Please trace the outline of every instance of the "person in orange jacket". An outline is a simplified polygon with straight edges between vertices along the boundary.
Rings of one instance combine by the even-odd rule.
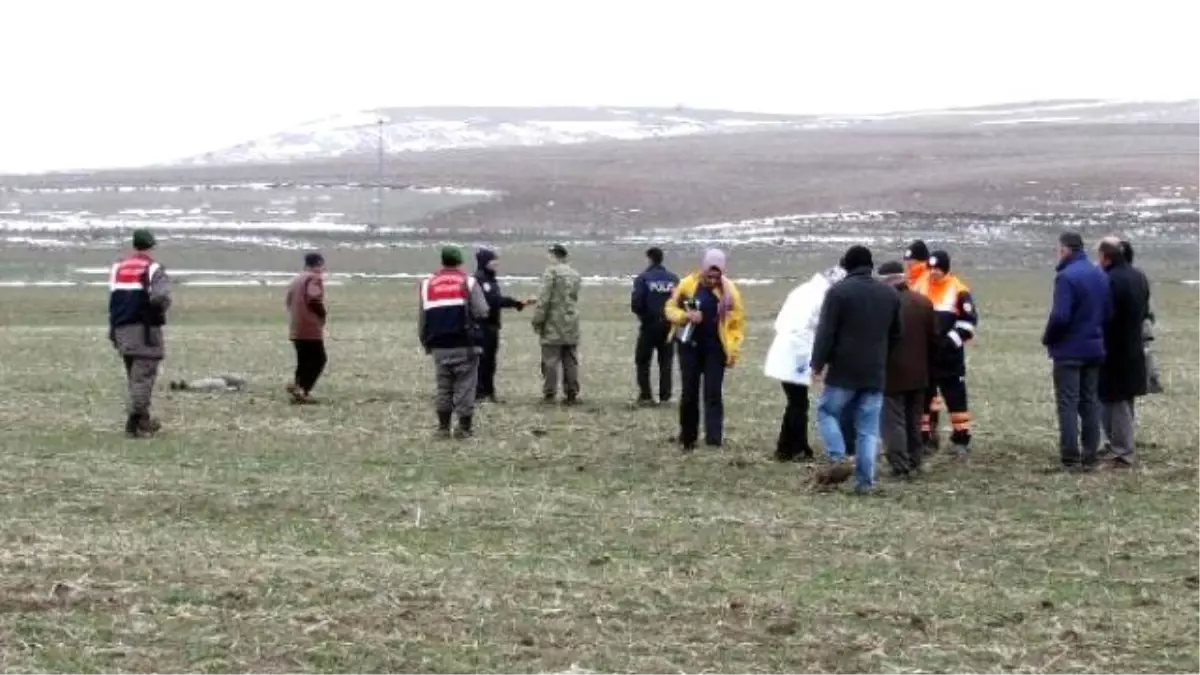
[[[923,240],[917,239],[912,242],[905,251],[903,257],[905,269],[905,283],[908,289],[917,293],[924,294],[928,282],[930,253],[927,245]]]
[[[947,252],[940,250],[931,253],[928,260],[929,274],[923,291],[933,304],[941,336],[933,366],[930,385],[926,398],[926,412],[922,421],[922,432],[928,447],[937,448],[937,399],[939,394],[950,414],[952,430],[951,442],[958,457],[963,458],[968,455],[971,438],[971,415],[969,411],[966,381],[965,345],[975,337],[978,323],[978,312],[968,286],[951,271],[951,259]]]

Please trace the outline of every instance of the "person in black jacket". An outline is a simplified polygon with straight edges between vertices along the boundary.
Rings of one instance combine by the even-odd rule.
[[[1109,468],[1130,469],[1134,463],[1134,429],[1133,400],[1147,393],[1146,365],[1143,344],[1143,323],[1148,312],[1150,292],[1145,276],[1130,266],[1124,258],[1118,237],[1107,237],[1101,241],[1099,249],[1100,262],[1108,276],[1112,302],[1112,314],[1104,329],[1105,358],[1100,369],[1099,395],[1104,407],[1104,419],[1112,450]]]
[[[635,367],[638,390],[637,404],[641,406],[652,406],[656,404],[650,384],[650,363],[656,353],[659,370],[659,402],[668,403],[672,396],[673,347],[670,337],[671,326],[664,316],[664,307],[678,284],[679,277],[662,266],[664,255],[661,249],[653,247],[645,251],[649,266],[635,278],[631,295],[631,311],[639,319],[639,329],[635,352]]]
[[[862,494],[870,492],[875,484],[875,465],[889,353],[902,339],[901,303],[897,290],[874,279],[872,253],[863,246],[853,246],[846,252],[842,263],[849,274],[828,291],[821,309],[811,360],[814,377],[825,381],[818,405],[818,425],[831,464],[818,476],[819,483],[830,484],[845,482],[853,473],[856,477],[856,491]],[[853,410],[857,450],[854,469],[845,460],[845,441],[840,422],[847,408]]]
[[[480,323],[480,333],[482,350],[479,367],[476,399],[480,402],[498,403],[494,382],[497,365],[497,355],[500,344],[501,314],[503,309],[515,309],[520,312],[527,306],[534,304],[537,300],[520,300],[504,295],[497,275],[498,255],[492,250],[484,248],[477,251],[476,256],[477,268],[474,276],[484,293],[489,309],[488,317]]]

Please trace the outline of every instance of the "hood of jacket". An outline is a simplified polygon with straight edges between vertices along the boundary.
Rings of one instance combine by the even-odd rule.
[[[477,273],[478,271],[490,277],[495,276],[495,272],[487,267],[489,263],[498,258],[497,254],[492,250],[484,248],[477,251],[476,256]]]

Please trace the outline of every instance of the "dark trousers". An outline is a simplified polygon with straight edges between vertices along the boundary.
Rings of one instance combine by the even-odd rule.
[[[679,345],[679,355],[681,374],[680,427],[679,442],[686,446],[695,444],[699,434],[701,391],[703,391],[705,437],[706,445],[719,446],[723,441],[723,380],[725,372],[725,356],[722,346],[718,344],[698,344]]]
[[[1060,457],[1065,466],[1088,465],[1096,464],[1101,434],[1101,408],[1098,391],[1100,365],[1096,364],[1085,364],[1077,362],[1059,361],[1053,365],[1053,378],[1058,416]]]
[[[924,389],[888,395],[884,399],[883,419],[881,433],[886,450],[886,456],[894,472],[898,474],[907,474],[919,469],[922,463],[923,442],[920,425],[926,406],[926,395]]]
[[[481,331],[481,344],[482,352],[479,360],[476,399],[492,398],[496,396],[495,383],[495,375],[497,368],[497,359],[500,342],[500,328],[485,326]]]
[[[327,357],[323,340],[310,340],[292,339],[296,354],[295,383],[305,394],[310,393],[323,371],[327,363]]]
[[[659,400],[668,401],[672,395],[672,375],[674,352],[674,346],[669,337],[670,327],[662,323],[642,324],[639,330],[635,351],[635,363],[638,398],[645,401],[654,399],[651,387],[650,370],[652,357],[656,355],[659,374],[658,386]]]
[[[968,405],[968,397],[965,376],[935,376],[930,387],[925,393],[925,412],[921,421],[921,432],[924,440],[936,439],[940,404],[944,404],[950,414],[952,431],[951,438],[952,444],[965,449],[969,447],[971,439],[971,424],[972,420]]]
[[[782,386],[787,401],[777,442],[776,455],[778,459],[813,458],[813,451],[808,441],[809,405],[809,388],[805,385],[783,382]]]

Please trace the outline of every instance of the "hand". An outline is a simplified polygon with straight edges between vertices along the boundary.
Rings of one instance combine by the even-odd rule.
[[[697,310],[691,310],[686,313],[686,318],[689,323],[694,324],[698,324],[702,322],[703,316],[701,312]]]
[[[523,305],[524,304],[528,306],[532,306],[537,305],[538,301],[536,297],[531,297],[523,301]]]

